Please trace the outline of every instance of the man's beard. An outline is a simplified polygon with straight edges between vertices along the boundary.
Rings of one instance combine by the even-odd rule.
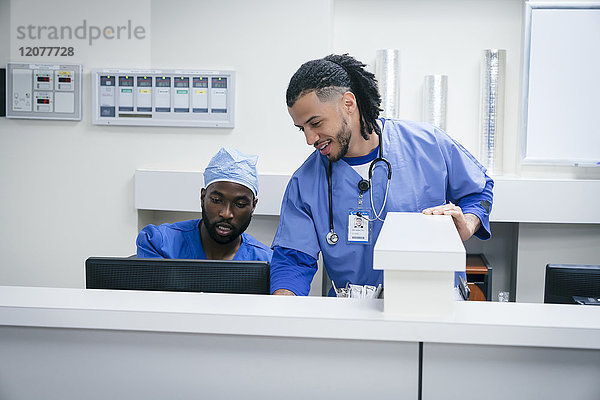
[[[351,131],[346,120],[342,118],[342,125],[340,129],[336,135],[336,140],[338,143],[340,148],[338,154],[333,157],[328,158],[332,163],[340,160],[347,154],[349,147],[349,143],[351,136]]]
[[[230,243],[235,240],[246,230],[249,225],[251,221],[252,215],[249,216],[247,220],[242,226],[238,227],[227,221],[223,219],[220,219],[214,222],[209,221],[209,219],[204,210],[202,210],[202,222],[205,226],[210,237],[216,242],[220,244],[226,244]],[[225,236],[221,236],[216,233],[216,225],[224,222],[231,226],[231,231],[229,235]]]

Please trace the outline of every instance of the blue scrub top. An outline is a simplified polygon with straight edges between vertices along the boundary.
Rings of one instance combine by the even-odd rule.
[[[159,226],[149,225],[142,229],[139,234],[136,241],[137,249],[137,257],[142,258],[194,259],[207,259],[206,255],[204,251],[200,237],[200,227],[201,219],[197,219],[169,224],[163,224]],[[242,260],[271,261],[273,251],[269,248],[248,234],[242,233],[242,242],[233,259],[234,260]]]
[[[336,245],[329,245],[326,241],[326,235],[330,231],[327,175],[328,159],[315,150],[293,175],[287,187],[282,203],[279,227],[273,242],[276,254],[271,265],[271,291],[283,288],[291,290],[297,294],[307,294],[314,271],[308,275],[301,264],[294,272],[290,270],[289,250],[301,252],[316,260],[321,251],[327,273],[339,288],[347,283],[376,285],[384,283],[382,270],[373,270],[373,248],[384,222],[378,221],[371,222],[371,244],[347,244],[348,212],[358,208],[358,182],[363,178],[347,163],[342,160],[332,164],[332,181],[334,228],[340,239]],[[491,209],[493,180],[486,175],[486,170],[468,151],[442,131],[430,125],[410,121],[385,119],[382,133],[384,156],[392,165],[392,175],[387,202],[382,214],[383,220],[389,211],[420,212],[424,209],[452,202],[460,206],[464,213],[473,213],[481,219],[482,226],[475,235],[483,239],[490,238],[489,213]],[[379,212],[383,203],[387,178],[387,167],[380,161],[374,168],[372,182],[374,209]],[[363,209],[370,210],[370,194],[367,190],[363,197]],[[278,255],[278,247],[286,250]]]

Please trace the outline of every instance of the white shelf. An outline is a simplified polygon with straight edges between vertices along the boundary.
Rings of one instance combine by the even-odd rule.
[[[202,172],[196,171],[180,171],[146,170],[137,169],[135,173],[135,209],[171,211],[201,212],[199,197],[204,181]],[[290,176],[286,175],[259,175],[259,200],[255,211],[255,215],[279,215],[283,195]]]
[[[496,222],[563,223],[600,224],[600,209],[594,205],[600,198],[600,180],[572,180],[528,179],[501,177],[495,177],[494,200],[491,221]],[[138,169],[135,173],[135,209],[200,212],[199,192],[203,185],[203,173],[199,171],[174,171]],[[282,198],[291,175],[259,174],[259,201],[255,211],[255,215],[279,215]]]
[[[495,177],[494,201],[491,220],[497,222],[563,223],[581,223],[585,224],[592,223],[596,224],[600,223],[600,210],[596,205],[600,196],[600,180],[574,180],[526,179]]]

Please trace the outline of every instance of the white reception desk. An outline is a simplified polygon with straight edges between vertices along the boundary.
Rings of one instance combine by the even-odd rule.
[[[599,399],[600,392],[600,307],[584,306],[481,302],[459,302],[452,317],[391,317],[383,314],[383,300],[372,300],[189,293],[139,292],[48,288],[0,287],[0,399],[208,398],[320,398],[331,397],[356,398],[464,399],[467,392],[471,398],[502,399],[538,398],[553,399]]]

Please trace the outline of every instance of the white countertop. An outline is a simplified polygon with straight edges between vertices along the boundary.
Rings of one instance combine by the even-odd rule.
[[[412,341],[496,345],[600,349],[600,307],[588,306],[515,303],[477,302],[457,302],[454,315],[446,317],[408,317],[390,316],[383,313],[383,301],[350,299],[194,293],[118,291],[79,289],[0,286],[0,326],[13,326],[193,333],[390,341]]]

